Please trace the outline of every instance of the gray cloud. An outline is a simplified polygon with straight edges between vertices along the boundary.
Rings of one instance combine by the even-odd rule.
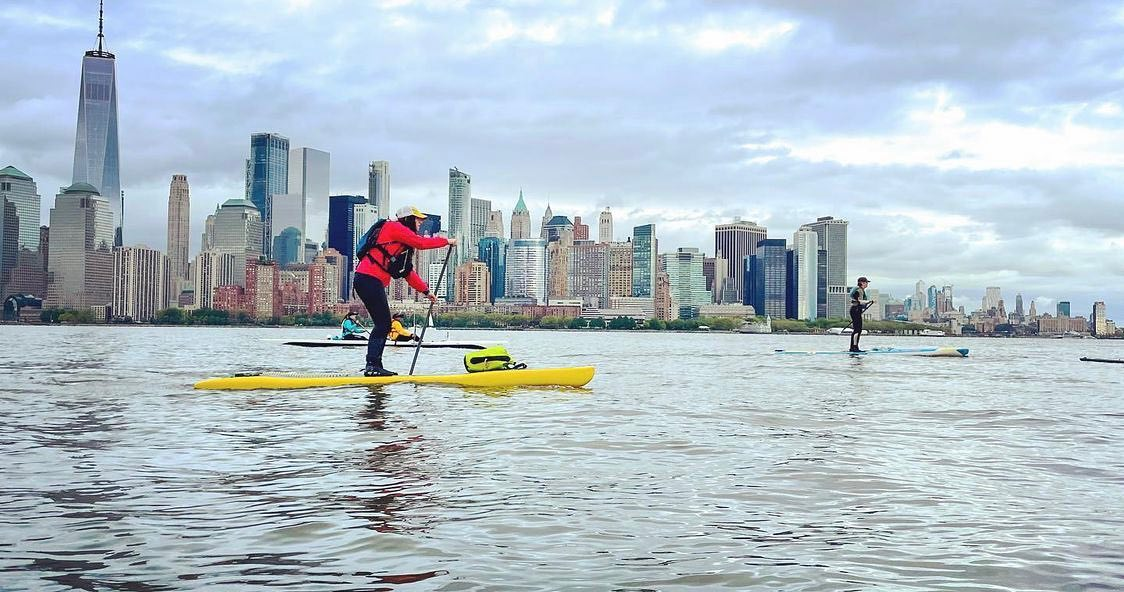
[[[712,225],[739,215],[765,224],[780,238],[821,214],[851,220],[852,271],[876,277],[881,289],[903,296],[917,279],[953,283],[971,300],[995,279],[1027,296],[1088,302],[1105,298],[1112,312],[1124,312],[1121,215],[1120,174],[1109,155],[1124,148],[1120,56],[1124,43],[1118,3],[1092,1],[1033,4],[1000,1],[927,3],[786,1],[633,3],[467,3],[419,2],[396,7],[329,0],[289,2],[199,0],[107,6],[107,43],[118,55],[123,181],[128,197],[127,241],[162,246],[169,175],[187,172],[192,184],[195,241],[204,216],[225,199],[240,196],[249,133],[270,130],[332,153],[332,192],[365,194],[367,160],[391,160],[397,201],[415,201],[426,210],[445,211],[447,168],[456,165],[473,175],[475,192],[509,214],[521,186],[536,218],[549,201],[556,212],[595,220],[599,208],[613,205],[620,239],[633,224],[656,222],[663,251],[691,245],[713,250]],[[0,166],[12,163],[38,179],[46,214],[56,188],[70,179],[80,55],[93,44],[95,16],[85,1],[9,0],[0,11],[24,24],[0,38],[0,50],[28,58],[10,61],[0,93]],[[1074,144],[1072,161],[1089,154],[1089,165],[1061,162],[1054,166],[993,164],[996,148],[980,130],[1043,130],[1058,138],[1069,124],[1107,134],[1102,141]],[[848,155],[823,148],[840,139],[895,143],[903,154],[933,144],[932,157],[842,165]],[[918,113],[954,117],[919,125]],[[822,148],[826,158],[807,157]]]

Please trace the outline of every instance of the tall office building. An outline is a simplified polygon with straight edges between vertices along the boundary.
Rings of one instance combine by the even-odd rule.
[[[659,255],[660,267],[667,277],[670,297],[677,309],[671,312],[679,318],[695,318],[699,307],[709,305],[713,299],[712,293],[706,289],[706,281],[703,270],[705,256],[696,248],[679,248],[676,252]]]
[[[230,199],[217,208],[214,216],[213,233],[206,242],[211,246],[211,250],[232,254],[235,258],[235,285],[246,287],[245,269],[248,261],[255,261],[263,256],[262,231],[263,225],[260,214],[253,204],[243,199]]]
[[[482,261],[475,259],[470,259],[457,267],[456,272],[457,278],[456,282],[457,290],[455,302],[459,304],[472,305],[478,305],[487,303],[491,301],[489,271],[487,265]]]
[[[272,221],[271,253],[273,259],[282,265],[303,263],[304,249],[305,210],[303,196],[298,193],[288,193],[284,194],[272,194],[269,198]]]
[[[120,246],[122,242],[123,199],[121,191],[119,157],[117,98],[115,79],[115,56],[104,49],[103,13],[99,5],[99,27],[97,48],[85,52],[82,65],[72,183],[89,183],[106,202],[113,218],[113,246]]]
[[[1024,313],[1023,298],[1021,293],[1016,294],[1016,301],[1015,314],[1020,320],[1024,317]]]
[[[39,249],[39,234],[41,214],[41,197],[38,193],[36,184],[32,178],[13,166],[8,166],[0,170],[0,200],[4,199],[13,204],[18,217],[17,242],[17,249],[28,249],[35,250]]]
[[[461,263],[471,258],[475,253],[475,247],[470,241],[472,229],[472,213],[471,176],[454,167],[449,172],[448,209],[448,234],[459,243],[453,250],[452,260],[446,270],[445,284],[451,284],[455,283],[455,269]],[[455,286],[447,293],[451,296],[455,296]]]
[[[15,204],[4,197],[0,196],[0,290],[4,290],[17,264],[19,252],[19,219]],[[4,292],[0,292],[0,301],[7,296]]]
[[[370,161],[368,175],[368,202],[374,207],[377,218],[388,218],[391,214],[391,182],[389,161]]]
[[[632,243],[633,250],[632,271],[632,296],[639,297],[653,297],[657,259],[657,242],[654,223],[634,227]]]
[[[985,294],[982,300],[982,310],[985,312],[989,311],[993,309],[998,309],[1000,300],[1002,299],[1000,287],[985,287]]]
[[[581,216],[576,216],[573,223],[574,241],[585,241],[589,240],[589,225],[582,223]]]
[[[456,256],[459,260],[468,258],[470,254],[467,249],[471,230],[471,177],[466,173],[460,171],[455,167],[449,170],[448,217],[448,233],[461,244],[460,252]]]
[[[745,280],[744,276],[745,270],[744,260],[747,256],[755,254],[757,243],[767,237],[767,228],[750,221],[744,221],[739,218],[730,223],[715,225],[715,252],[722,252],[727,262],[726,276],[729,280],[728,287],[732,288],[731,293],[723,293],[721,297],[722,302],[745,302],[744,285]]]
[[[262,254],[268,258],[272,257],[273,220],[272,205],[273,195],[288,194],[289,166],[289,140],[279,134],[269,133],[256,133],[251,135],[250,160],[247,169],[250,176],[247,183],[249,187],[249,200],[258,211],[260,216],[262,237],[260,242],[263,247]]]
[[[247,262],[244,274],[246,279],[245,292],[245,311],[257,319],[272,319],[282,316],[282,304],[279,266],[274,261],[261,260]]]
[[[569,277],[570,251],[573,246],[573,235],[571,230],[564,230],[558,236],[556,240],[551,240],[547,242],[546,256],[547,260],[547,300],[554,299],[569,299]]]
[[[492,302],[497,298],[503,298],[506,292],[505,288],[506,276],[506,252],[507,248],[506,241],[501,237],[489,236],[483,238],[478,245],[478,259],[486,264],[489,272],[490,284],[489,294]]]
[[[597,239],[599,243],[609,243],[613,242],[613,218],[609,207],[607,207],[599,214],[598,239]]]
[[[150,322],[159,310],[168,306],[166,287],[172,284],[169,278],[168,257],[161,251],[141,246],[115,248],[113,253],[114,265],[113,273],[112,314],[114,318],[136,322]]]
[[[471,198],[470,203],[470,221],[469,244],[470,249],[469,258],[473,257],[480,240],[484,237],[486,233],[491,212],[491,204],[490,200]]]
[[[510,235],[511,239],[516,239],[531,238],[531,227],[529,210],[526,207],[522,190],[520,190],[519,198],[515,207],[514,207],[511,219],[511,230]]]
[[[565,216],[558,215],[553,217],[549,220],[544,222],[542,229],[543,237],[549,242],[558,241],[563,235],[567,235],[571,241],[577,240],[577,236],[574,230],[574,224]]]
[[[583,244],[576,244],[569,248],[568,291],[569,297],[582,299],[584,306],[596,308],[608,308],[609,288],[608,281],[610,260],[608,243],[591,244],[587,242]]]
[[[169,192],[167,222],[167,266],[169,281],[166,291],[167,299],[174,302],[180,293],[181,285],[189,279],[189,265],[190,197],[187,175],[177,174],[172,176]]]
[[[1068,301],[1059,301],[1056,306],[1056,316],[1060,318],[1064,317],[1067,318],[1071,316],[1071,303]]]
[[[808,230],[799,230],[794,233],[792,247],[793,254],[792,265],[793,282],[794,294],[789,295],[789,299],[795,303],[794,318],[810,321],[817,319],[818,252],[819,254],[818,234]]]
[[[506,279],[505,297],[510,298],[529,298],[540,304],[546,304],[546,241],[540,238],[512,239],[507,252]]]
[[[352,290],[353,272],[357,265],[355,257],[358,240],[376,220],[377,207],[369,204],[364,197],[353,195],[338,195],[330,197],[328,229],[328,247],[339,252],[344,260],[341,270],[341,282],[339,298],[349,302]]]
[[[330,154],[325,151],[304,147],[290,149],[288,159],[288,175],[286,197],[296,195],[295,199],[290,198],[290,204],[286,213],[287,220],[279,220],[282,212],[275,212],[272,233],[275,238],[287,227],[297,228],[301,235],[301,247],[294,263],[304,263],[310,260],[305,258],[305,243],[310,242],[314,244],[313,251],[318,251],[326,243],[329,208],[330,172]]]
[[[96,189],[88,183],[78,182],[63,190],[55,199],[55,205],[50,212],[51,245],[48,254],[48,288],[47,307],[70,308],[85,308],[109,305],[112,297],[112,282],[113,262],[112,249],[115,233],[113,212],[109,203],[100,196]]]
[[[1096,301],[1093,305],[1093,309],[1090,319],[1090,323],[1093,335],[1097,337],[1103,337],[1108,335],[1106,312],[1106,306],[1104,301]]]
[[[607,280],[609,297],[631,297],[633,286],[632,280],[633,270],[633,250],[631,241],[609,242],[609,259]]]
[[[785,319],[788,306],[787,287],[788,279],[787,265],[788,263],[786,239],[765,239],[760,241],[754,255],[746,258],[747,268],[745,292],[749,298],[744,302],[753,306],[757,315]]]
[[[540,227],[540,237],[549,241],[547,226],[554,217],[551,207],[548,202],[548,205],[544,213]]]
[[[818,246],[817,317],[843,318],[848,316],[849,307],[848,282],[848,243],[847,239],[848,227],[847,221],[828,216],[819,218],[814,222],[802,225],[798,230],[809,230],[816,233]]]
[[[502,211],[498,210],[493,210],[489,212],[488,219],[484,234],[484,237],[494,237],[503,239],[504,235],[503,218]]]
[[[194,309],[214,308],[214,292],[220,286],[227,286],[236,285],[236,258],[234,254],[211,250],[203,250],[196,257],[192,266],[194,290]],[[244,277],[245,270],[243,265],[242,273]]]

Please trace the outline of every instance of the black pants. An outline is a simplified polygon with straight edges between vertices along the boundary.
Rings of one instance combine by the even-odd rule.
[[[863,307],[855,305],[850,308],[850,316],[852,320],[852,324],[853,332],[851,336],[851,347],[856,350],[858,347],[863,325]]]
[[[382,358],[386,340],[385,336],[390,332],[391,318],[386,292],[386,288],[379,279],[369,275],[356,272],[354,276],[354,289],[363,303],[371,317],[373,326],[370,331],[371,337],[368,341],[366,360],[366,365],[383,368]]]

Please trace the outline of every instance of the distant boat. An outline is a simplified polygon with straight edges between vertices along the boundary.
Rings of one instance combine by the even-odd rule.
[[[696,330],[705,331],[710,331],[710,327],[706,325],[699,325]]]
[[[922,336],[938,337],[939,336],[946,336],[946,332],[939,330],[925,329],[920,331],[919,335]]]

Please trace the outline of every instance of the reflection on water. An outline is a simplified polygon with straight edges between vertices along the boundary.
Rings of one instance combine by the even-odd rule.
[[[316,330],[5,327],[0,338],[0,590],[65,590],[253,589],[283,585],[297,590],[680,589],[1108,590],[1124,588],[1124,455],[1124,371],[1078,363],[1079,356],[1121,357],[1112,343],[1077,340],[969,340],[973,356],[963,360],[772,356],[773,348],[824,349],[837,343],[826,337],[546,332],[458,333],[457,337],[500,340],[534,366],[598,364],[598,376],[587,390],[509,389],[495,392],[405,385],[287,392],[194,392],[189,385],[203,376],[244,370],[337,372],[361,366],[361,352],[290,350],[267,338],[319,335]],[[419,356],[419,373],[458,372],[460,355],[434,349]],[[388,352],[388,366],[408,368],[410,356]],[[930,343],[921,339],[896,344],[872,335],[868,347]]]

